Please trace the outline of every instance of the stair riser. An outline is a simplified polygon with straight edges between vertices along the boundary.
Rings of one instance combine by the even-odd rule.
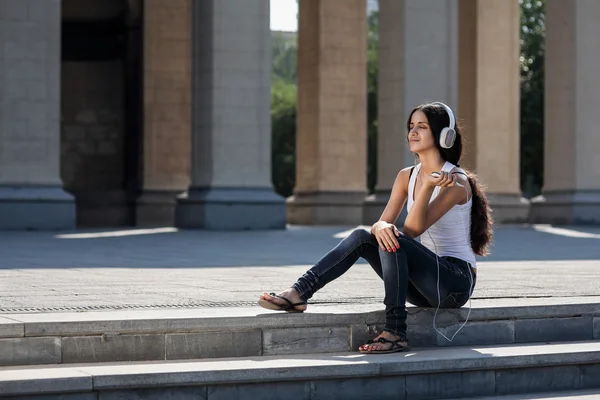
[[[166,379],[172,387],[149,387],[150,381],[137,387],[129,383],[126,389],[120,389],[117,383],[112,388],[109,381],[100,379],[97,384],[105,388],[87,392],[42,395],[38,397],[8,397],[8,399],[69,400],[157,399],[176,398],[182,400],[200,399],[215,400],[252,400],[260,398],[286,398],[314,400],[319,399],[410,399],[427,399],[461,397],[473,397],[569,390],[600,389],[600,363],[596,364],[550,366],[456,372],[425,373],[410,375],[394,375],[383,370],[377,375],[327,379],[317,373],[316,380],[306,376],[292,380],[284,378],[278,382],[274,382],[278,377],[266,377],[263,382],[252,383],[208,385],[195,385],[192,377],[181,376],[181,385],[175,386],[172,379]]]
[[[0,365],[6,366],[45,364],[108,362],[125,361],[175,360],[213,358],[356,351],[360,345],[374,337],[384,324],[273,328],[179,333],[132,333],[78,336],[25,337],[0,339]],[[459,346],[471,346],[501,344],[587,340],[600,339],[600,317],[577,317],[573,318],[556,318],[468,322],[451,343],[433,330],[432,325],[409,325],[409,337],[412,347]],[[439,328],[449,339],[460,325],[452,325]]]

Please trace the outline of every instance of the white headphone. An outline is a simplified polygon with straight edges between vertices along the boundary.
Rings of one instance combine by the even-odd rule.
[[[442,106],[446,111],[449,117],[450,122],[448,127],[443,128],[440,134],[440,147],[448,149],[452,147],[454,143],[456,138],[455,123],[455,119],[452,110],[446,104],[439,102],[435,102],[431,104]]]

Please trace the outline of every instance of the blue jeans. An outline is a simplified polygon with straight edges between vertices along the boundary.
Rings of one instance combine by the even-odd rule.
[[[306,301],[312,297],[316,291],[346,272],[360,257],[367,261],[375,271],[384,281],[385,295],[384,299],[386,320],[384,330],[406,339],[406,300],[417,307],[438,307],[437,281],[438,267],[435,254],[420,243],[402,234],[397,239],[401,247],[394,252],[383,251],[380,247],[374,235],[363,229],[357,229],[331,250],[309,270],[300,277],[292,287],[298,292],[302,300]],[[471,295],[475,285],[476,275],[470,271],[471,265],[465,261],[452,257],[439,257],[439,272],[440,308],[458,308],[465,304]]]

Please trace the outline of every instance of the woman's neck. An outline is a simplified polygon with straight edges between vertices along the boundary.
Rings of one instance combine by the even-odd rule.
[[[419,160],[421,164],[421,169],[424,174],[430,174],[433,172],[440,172],[443,167],[446,161],[440,156],[439,152],[435,151],[436,152],[430,152],[423,154],[419,154]]]

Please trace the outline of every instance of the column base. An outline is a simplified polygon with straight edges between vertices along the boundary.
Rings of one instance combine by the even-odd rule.
[[[0,186],[0,229],[9,230],[51,230],[74,229],[76,225],[76,210],[74,198],[59,186]]]
[[[363,209],[366,192],[339,192],[327,191],[329,192],[297,193],[287,199],[287,220],[289,224],[304,225],[361,225],[363,222]]]
[[[561,191],[547,192],[532,199],[532,203],[531,222],[559,225],[594,224],[600,224],[600,190],[582,190],[578,191]]]
[[[516,224],[527,223],[529,220],[530,208],[530,201],[518,194],[498,194],[490,193],[486,195],[492,209],[492,216],[495,224]]]
[[[380,191],[375,191],[375,193],[366,197],[364,201],[363,216],[363,224],[370,226],[379,220],[389,200],[391,190]],[[407,214],[406,206],[404,206],[395,224],[400,229],[402,228]]]
[[[272,229],[285,229],[286,225],[285,214],[285,200],[270,188],[191,188],[187,192],[178,196],[175,211],[175,226],[181,228],[196,228],[216,230],[249,230]]]
[[[133,222],[131,212],[130,202],[126,192],[122,190],[117,190],[107,189],[105,190],[78,190],[73,192],[76,200],[77,208],[77,224],[79,227],[92,228],[110,228],[117,227],[132,226]]]
[[[149,227],[166,226],[171,227],[175,225],[175,217],[177,201],[177,197],[181,194],[181,191],[173,191],[145,190],[137,201],[136,214],[136,226],[141,227]]]

